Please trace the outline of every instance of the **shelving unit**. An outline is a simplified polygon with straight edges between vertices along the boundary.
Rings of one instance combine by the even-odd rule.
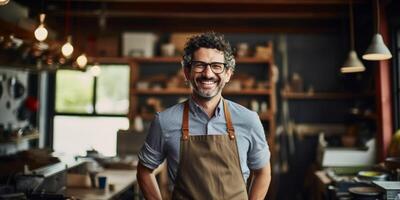
[[[130,109],[129,118],[132,122],[135,116],[140,115],[145,120],[152,120],[154,116],[153,112],[140,113],[140,107],[143,106],[139,99],[151,97],[156,97],[162,100],[174,97],[181,97],[191,94],[191,89],[187,88],[173,88],[159,87],[155,89],[151,87],[147,88],[138,89],[137,85],[139,78],[143,78],[140,72],[147,70],[159,70],[153,73],[156,74],[166,74],[167,70],[171,71],[171,65],[177,68],[177,70],[181,68],[181,57],[154,57],[150,58],[123,58],[131,64],[130,104]],[[265,125],[264,126],[267,134],[267,138],[272,149],[274,148],[275,126],[275,115],[276,111],[275,94],[275,86],[272,80],[272,69],[273,59],[268,59],[249,57],[244,58],[236,58],[236,62],[239,69],[241,65],[260,67],[266,67],[267,74],[263,74],[263,80],[255,80],[258,81],[263,81],[267,83],[264,88],[240,89],[241,90],[225,89],[222,94],[229,99],[232,98],[236,98],[245,99],[250,101],[253,98],[261,99],[268,104],[268,112],[259,113],[260,118]],[[172,106],[170,105],[165,105],[165,107]],[[253,74],[259,76],[261,74]]]
[[[328,111],[330,106],[330,110],[335,117],[335,118],[341,122],[320,122],[321,118],[316,118],[311,122],[309,117],[305,120],[308,127],[313,127],[313,124],[324,124],[320,126],[321,130],[326,127],[324,131],[328,136],[332,130],[329,126],[335,127],[333,126],[342,125],[347,127],[353,126],[358,123],[369,125],[369,130],[373,130],[373,125],[377,121],[377,116],[371,103],[374,102],[375,95],[373,91],[353,93],[349,92],[295,92],[282,90],[280,94],[282,99],[292,101],[288,104],[297,104],[296,108],[309,106],[312,105],[314,109],[317,104],[325,106],[322,107],[318,105],[319,111],[309,110],[308,113],[316,113],[315,116],[321,116],[321,110],[325,111],[324,115],[329,115]],[[296,127],[303,124],[306,123],[295,117],[294,120],[297,121]],[[312,134],[307,135],[311,135],[322,132],[313,130]],[[340,134],[344,134],[348,131],[343,129]],[[301,136],[306,135],[299,132],[295,132]],[[345,122],[339,120],[345,120]]]

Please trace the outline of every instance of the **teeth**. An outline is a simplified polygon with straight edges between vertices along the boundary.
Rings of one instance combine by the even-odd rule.
[[[214,84],[214,81],[201,81],[202,84]]]

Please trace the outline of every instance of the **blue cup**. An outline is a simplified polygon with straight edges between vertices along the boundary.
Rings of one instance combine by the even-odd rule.
[[[98,183],[99,189],[105,189],[107,184],[107,177],[105,176],[99,176],[98,179]]]

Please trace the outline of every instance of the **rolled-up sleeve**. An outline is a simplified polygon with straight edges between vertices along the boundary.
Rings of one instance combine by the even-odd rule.
[[[269,163],[270,158],[270,154],[269,147],[266,140],[264,129],[259,118],[257,114],[255,114],[251,129],[251,142],[250,147],[248,153],[248,158],[247,163],[249,168],[252,169],[259,169],[263,167],[267,164]]]
[[[157,113],[155,117],[150,126],[148,134],[144,144],[143,145],[138,155],[140,163],[148,168],[153,169],[157,168],[164,160],[165,158],[165,154],[163,150],[164,143],[161,124],[160,126],[159,114]]]

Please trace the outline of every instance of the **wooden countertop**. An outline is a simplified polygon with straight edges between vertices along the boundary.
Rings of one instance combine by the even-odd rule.
[[[80,199],[100,200],[104,200],[115,199],[123,192],[130,188],[128,187],[133,187],[133,185],[136,181],[136,170],[113,170],[107,169],[104,171],[99,173],[98,176],[107,176],[107,184],[106,189],[90,188],[67,188],[65,192],[66,196],[73,196]],[[116,188],[112,191],[110,191],[108,185],[110,184],[114,184]]]

